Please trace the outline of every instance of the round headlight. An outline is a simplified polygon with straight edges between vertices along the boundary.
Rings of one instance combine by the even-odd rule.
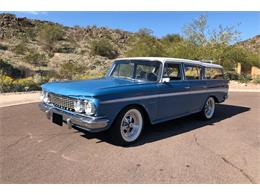
[[[74,101],[74,108],[75,112],[77,112],[82,113],[84,110],[84,105],[83,101],[79,100],[75,100],[77,101]]]
[[[93,102],[89,101],[85,101],[84,104],[85,113],[88,115],[92,115],[95,114],[96,110],[95,104]]]
[[[45,103],[49,103],[49,96],[48,92],[44,91],[43,90],[40,97],[41,101],[43,101]]]

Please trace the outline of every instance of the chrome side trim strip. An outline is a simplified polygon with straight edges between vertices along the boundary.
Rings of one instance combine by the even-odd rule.
[[[167,93],[161,94],[149,95],[133,97],[126,98],[122,98],[113,100],[109,100],[101,102],[101,104],[105,104],[121,102],[128,101],[146,99],[155,98],[164,97],[177,96],[184,95],[197,94],[213,92],[220,92],[227,93],[228,91],[228,89],[226,88],[220,88],[216,89],[211,89],[199,90],[193,91],[177,92]]]

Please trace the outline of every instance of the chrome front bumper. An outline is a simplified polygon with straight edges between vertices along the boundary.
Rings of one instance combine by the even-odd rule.
[[[46,113],[47,119],[52,119],[53,112],[54,113],[61,115],[62,115],[63,119],[64,122],[67,123],[69,129],[70,128],[73,126],[76,126],[90,132],[98,132],[103,131],[107,129],[109,125],[109,120],[99,117],[87,117],[76,114],[76,113],[61,109],[44,103],[40,103],[39,105],[40,109]]]

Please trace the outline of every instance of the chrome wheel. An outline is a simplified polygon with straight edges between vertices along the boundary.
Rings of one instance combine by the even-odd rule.
[[[122,119],[120,127],[120,131],[123,139],[127,142],[132,142],[136,140],[139,136],[142,130],[143,126],[143,120],[142,115],[139,110],[135,109],[129,109],[125,114]]]
[[[206,118],[208,119],[212,118],[213,115],[215,111],[215,102],[214,98],[210,97],[209,97],[206,102],[204,109],[204,113]]]

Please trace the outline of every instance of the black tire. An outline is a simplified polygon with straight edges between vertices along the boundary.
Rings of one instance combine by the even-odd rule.
[[[131,106],[122,110],[118,115],[111,127],[109,131],[110,138],[113,144],[123,146],[128,146],[136,142],[140,137],[144,127],[144,118],[143,111],[139,108],[135,106]],[[136,139],[129,141],[126,140],[122,134],[121,127],[122,121],[126,114],[132,110],[137,110],[140,114],[142,119],[141,119],[142,121],[140,133],[138,135]]]
[[[200,113],[201,118],[204,120],[209,120],[213,118],[215,111],[215,99],[212,97],[208,97],[207,100],[206,100],[202,110]],[[210,112],[208,112],[209,106],[208,108],[208,104],[211,104],[212,108],[210,109],[214,109]]]

